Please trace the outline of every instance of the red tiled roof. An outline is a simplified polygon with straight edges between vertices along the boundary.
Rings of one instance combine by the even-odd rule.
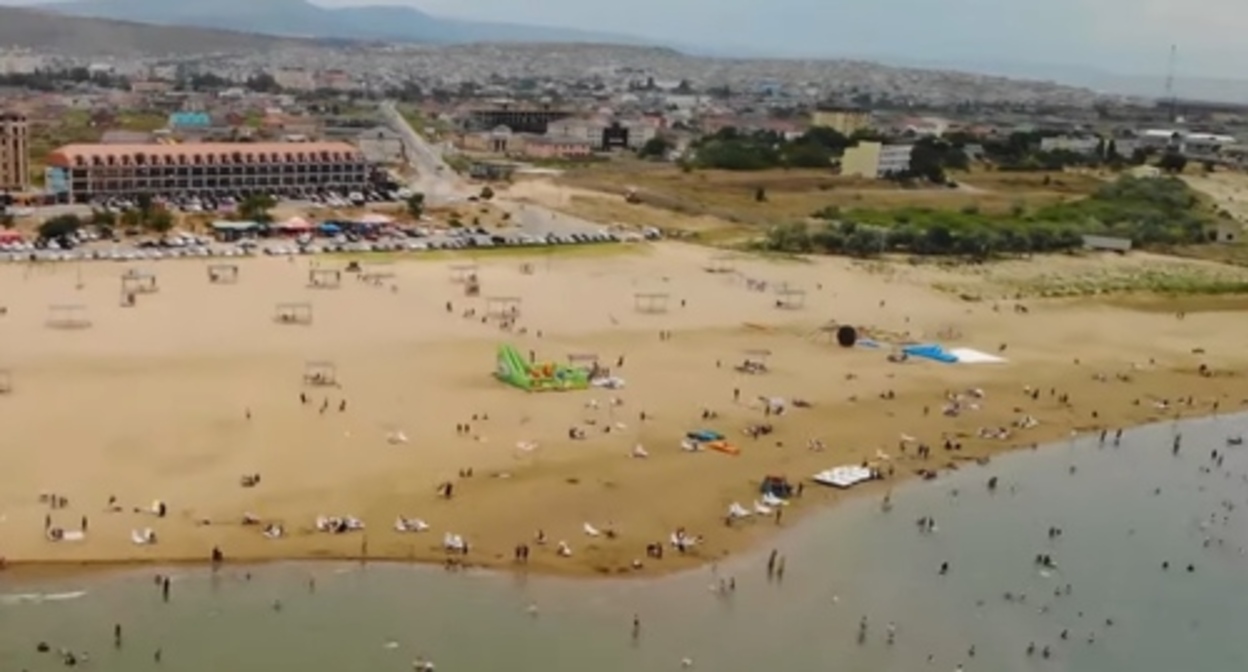
[[[358,159],[361,153],[355,146],[340,142],[312,142],[308,143],[271,142],[267,143],[207,143],[173,144],[74,144],[63,146],[51,152],[49,164],[65,167],[74,166],[79,158],[88,165],[95,157],[106,161],[109,157],[119,162],[124,158],[132,161],[141,154],[145,163],[153,165],[177,164],[178,157],[184,157],[184,163],[190,163],[195,155],[200,156],[205,163],[213,162],[212,157],[223,163],[233,163],[235,154],[241,155],[243,163],[248,162],[248,156],[254,157],[251,161],[262,162],[267,155],[269,162],[300,162],[300,154],[310,161],[311,155],[326,152],[332,156],[337,153],[342,160]]]

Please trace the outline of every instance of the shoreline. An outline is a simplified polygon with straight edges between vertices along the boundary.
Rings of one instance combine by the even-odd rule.
[[[914,487],[925,480],[939,480],[950,472],[969,467],[986,466],[994,459],[1027,450],[1053,450],[1071,441],[1084,440],[1103,429],[1130,431],[1150,426],[1248,414],[1248,380],[1227,377],[1241,384],[1234,387],[1244,396],[1222,393],[1216,400],[1180,407],[1184,412],[1168,416],[1142,405],[1133,407],[1138,411],[1101,417],[1102,424],[1075,426],[1041,425],[1039,433],[1027,435],[1028,441],[992,444],[997,447],[965,457],[959,456],[931,467],[897,470],[893,477],[869,481],[843,491],[808,482],[807,493],[816,492],[814,505],[787,506],[785,520],[793,524],[773,525],[754,522],[719,554],[670,555],[676,561],[648,564],[642,569],[619,567],[613,569],[555,562],[540,562],[524,565],[502,557],[458,563],[446,571],[484,571],[506,576],[525,575],[572,580],[621,579],[631,581],[653,580],[698,570],[723,560],[760,552],[770,540],[789,532],[791,527],[822,515],[832,515],[842,502],[890,493],[895,489]],[[101,575],[137,572],[146,568],[182,568],[200,571],[215,567],[207,557],[169,555],[149,558],[105,558],[8,560],[0,575],[3,584],[96,577]],[[216,565],[224,570],[266,566],[284,563],[307,564],[335,563],[384,564],[436,568],[451,556],[440,550],[414,554],[389,553],[364,555],[316,548],[309,553],[229,557]],[[933,479],[924,479],[919,472],[929,468],[937,472]],[[1215,409],[1214,401],[1234,400]],[[1195,392],[1186,389],[1180,397],[1195,396]]]
[[[229,564],[309,560],[446,562],[443,532],[471,541],[471,553],[450,557],[473,567],[578,577],[665,575],[765,546],[788,522],[817,514],[848,498],[880,496],[923,470],[944,470],[1081,433],[1187,417],[1239,410],[1248,393],[1237,313],[1175,315],[1060,300],[1023,304],[966,302],[935,291],[946,271],[905,266],[877,273],[835,258],[799,264],[739,258],[731,275],[711,270],[703,248],[664,244],[645,247],[652,254],[585,258],[535,265],[497,259],[479,265],[484,292],[467,293],[454,264],[395,263],[388,288],[349,282],[334,290],[308,288],[309,260],[257,259],[244,263],[238,286],[211,284],[196,264],[161,266],[160,291],[119,307],[116,268],[83,264],[82,273],[35,273],[0,265],[0,280],[13,290],[0,325],[13,392],[0,399],[8,423],[0,451],[9,458],[0,479],[0,553],[10,564],[3,576],[63,574],[142,566],[207,563],[215,546]],[[628,385],[563,394],[528,394],[491,379],[502,343],[543,362],[598,360]],[[1007,364],[955,365],[886,357],[892,348],[838,348],[830,330],[847,323],[885,343],[939,342],[1006,353]],[[775,521],[767,511],[736,522],[725,519],[731,503],[749,509],[766,474],[811,486]],[[893,476],[843,491],[810,484],[808,477],[827,468],[873,462]],[[68,300],[97,318],[89,330],[49,330],[40,316]],[[725,435],[738,452],[682,451],[681,438],[704,428]],[[315,323],[297,328],[274,322],[274,307],[293,301],[315,302]],[[367,530],[342,534],[316,533],[314,520],[324,514],[364,520]],[[517,329],[483,317],[493,298],[524,306]],[[799,290],[803,305],[783,309],[761,284]],[[670,534],[681,529],[704,540],[686,556],[669,547]],[[338,385],[309,385],[308,367],[328,362]],[[397,533],[391,525],[397,516],[428,521],[427,533]],[[90,536],[51,544],[45,529],[87,530]],[[932,447],[926,459],[901,446],[903,436],[915,437]],[[672,299],[661,311],[643,310],[636,300],[649,295]],[[160,543],[135,546],[132,533],[149,527]],[[529,563],[516,567],[512,554],[533,543]],[[39,495],[55,492],[67,501],[53,510]],[[150,515],[152,501],[168,502],[167,517]],[[264,525],[281,526],[278,540],[260,534]],[[767,412],[776,399],[787,399],[783,415]],[[656,543],[666,551],[660,559],[645,552]],[[746,366],[762,353],[764,368]]]

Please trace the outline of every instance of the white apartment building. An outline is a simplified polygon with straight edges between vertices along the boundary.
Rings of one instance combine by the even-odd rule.
[[[884,145],[878,142],[868,142],[864,141],[845,150],[842,160],[842,175],[878,179],[910,170],[913,145],[908,144],[894,145]]]

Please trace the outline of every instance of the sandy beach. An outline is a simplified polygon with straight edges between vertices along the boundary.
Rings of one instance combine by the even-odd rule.
[[[528,569],[565,574],[656,574],[704,563],[762,541],[779,526],[845,496],[881,494],[899,480],[1034,443],[1157,420],[1241,410],[1248,394],[1240,315],[1193,308],[1180,320],[1181,302],[1142,309],[1083,300],[1004,300],[966,301],[932,286],[981,282],[983,298],[1009,295],[986,276],[903,264],[886,270],[841,259],[794,261],[736,257],[730,273],[710,273],[714,252],[666,242],[616,256],[480,256],[481,297],[466,297],[451,268],[468,259],[395,261],[363,269],[393,275],[374,286],[345,273],[339,289],[308,288],[309,266],[340,270],[346,263],[322,258],[240,260],[237,284],[212,284],[204,261],[143,262],[139,267],[156,275],[160,290],[120,306],[120,277],[132,264],[0,266],[0,361],[13,389],[0,397],[0,555],[15,570],[130,562],[207,561],[214,546],[230,561],[361,557],[512,567],[517,544],[532,546]],[[627,383],[623,389],[529,394],[494,380],[495,350],[504,342],[545,362],[591,353]],[[785,475],[795,484],[822,469],[869,460],[891,477],[843,492],[807,483],[778,522],[768,515],[724,524],[731,502],[750,508],[764,474]],[[1007,363],[972,365],[887,361],[888,349],[840,348],[823,328],[831,321],[863,327],[878,338],[914,339],[1001,353]],[[742,450],[739,456],[681,450],[682,435],[702,427],[721,432]],[[520,318],[511,332],[481,318],[488,297],[519,297]],[[774,292],[750,291],[747,278],[806,290],[803,309],[778,309]],[[89,329],[48,329],[50,305],[82,305]],[[317,515],[358,517],[367,529],[338,535],[315,531]],[[310,303],[311,325],[279,324],[273,317],[277,303]],[[308,361],[332,361],[339,386],[307,386],[303,379]],[[668,311],[649,315],[634,309],[636,293],[668,294]],[[812,406],[766,417],[759,397],[806,400]],[[734,370],[750,351],[767,351],[768,373],[751,375]],[[679,554],[666,542],[678,527],[703,539],[690,553]],[[88,526],[82,541],[48,541],[44,526],[79,531],[85,516]],[[1097,259],[1026,261],[1053,274]],[[397,515],[427,521],[425,533],[399,533],[392,528]],[[448,555],[441,543],[445,532],[463,535],[470,552]],[[927,460],[898,445],[905,434],[931,446]],[[951,392],[965,395],[956,418],[941,413]],[[136,545],[130,533],[149,527],[157,543]],[[755,440],[743,431],[764,422],[775,430]],[[1010,428],[1006,438],[979,438],[981,428]],[[647,543],[666,546],[662,560],[645,557]],[[282,525],[283,538],[265,539],[264,524]],[[53,510],[40,495],[62,495],[68,503]],[[168,506],[164,518],[148,511],[157,499]],[[439,497],[438,485],[453,482],[454,497]],[[1028,415],[1039,424],[1026,430],[1013,426]],[[615,535],[588,536],[585,523]],[[252,473],[262,477],[253,488],[239,482]],[[584,440],[568,439],[572,426],[585,430]],[[571,548],[570,558],[554,552],[561,540]],[[244,514],[253,514],[261,525],[242,525]]]

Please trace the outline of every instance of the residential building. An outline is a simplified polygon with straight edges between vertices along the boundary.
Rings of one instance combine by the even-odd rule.
[[[376,127],[356,134],[355,143],[370,162],[377,163],[391,163],[404,160],[406,156],[406,149],[400,135],[388,127]]]
[[[1040,144],[1040,150],[1044,152],[1067,152],[1087,156],[1095,155],[1100,147],[1103,140],[1098,137],[1082,137],[1058,136],[1042,138]]]
[[[488,132],[466,133],[460,136],[455,144],[465,151],[481,152],[497,154],[505,154],[522,151],[526,140],[529,136],[513,133],[511,129],[505,126],[499,126]]]
[[[124,145],[80,144],[64,146],[52,152],[48,161],[48,189],[64,201],[77,203],[112,197],[132,197],[143,193],[162,196],[187,195],[243,195],[251,193],[292,194],[308,190],[352,191],[364,187],[370,180],[370,166],[359,149],[347,143],[227,143]]]
[[[524,146],[524,156],[535,159],[578,159],[591,157],[595,150],[589,141],[579,139],[547,136],[539,136],[528,139]]]
[[[608,151],[616,149],[638,149],[655,136],[657,132],[653,125],[643,122],[619,121],[608,122],[590,119],[565,119],[552,122],[547,127],[546,137],[554,139],[573,140],[588,143],[594,151]]]
[[[1143,131],[1139,136],[1140,145],[1153,148],[1165,148],[1189,155],[1202,156],[1211,156],[1217,154],[1222,147],[1235,145],[1236,141],[1234,137],[1225,135],[1169,129],[1152,129]]]
[[[285,90],[304,91],[312,91],[317,87],[315,73],[302,68],[280,68],[270,74],[278,86]]]
[[[23,192],[30,187],[29,164],[29,134],[28,121],[25,115],[14,112],[0,112],[0,191]]]
[[[189,130],[200,130],[210,128],[213,124],[213,119],[209,113],[202,111],[178,111],[170,114],[167,123],[168,127],[176,131]]]
[[[858,131],[871,127],[872,119],[870,111],[861,108],[824,106],[816,109],[812,114],[811,121],[811,126],[829,128],[845,136],[849,136]]]
[[[904,172],[910,170],[913,145],[908,144],[896,145],[887,145],[877,142],[860,141],[856,146],[845,149],[841,171],[843,175],[876,179]]]
[[[485,130],[505,126],[518,133],[546,134],[549,123],[572,116],[571,111],[553,108],[548,105],[536,107],[526,107],[505,103],[495,107],[468,110],[467,123],[470,130]]]

